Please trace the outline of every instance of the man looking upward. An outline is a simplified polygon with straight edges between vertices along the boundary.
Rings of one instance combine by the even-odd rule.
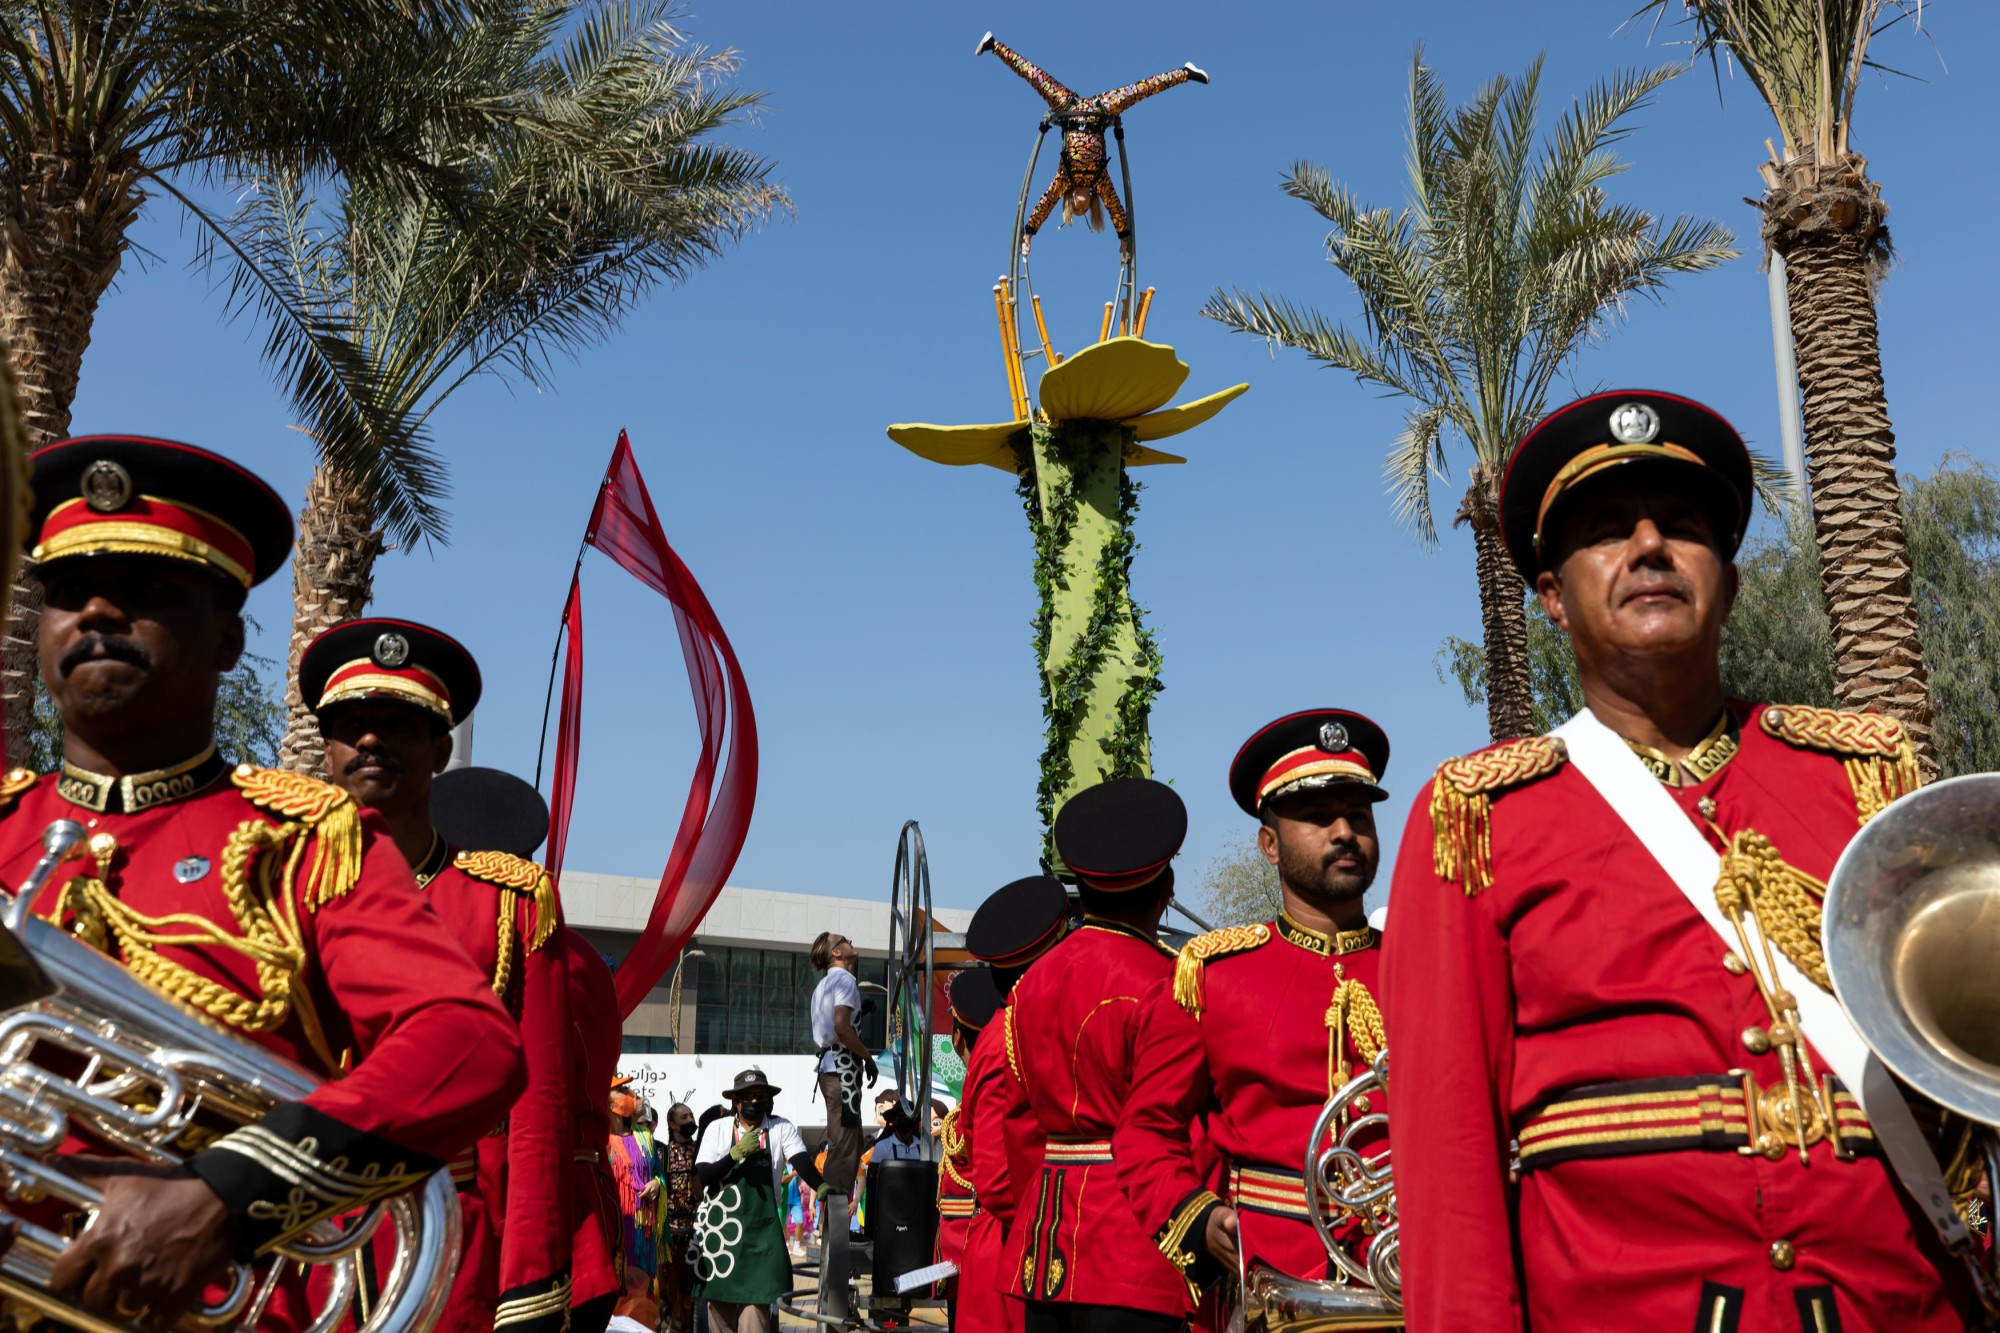
[[[811,997],[810,1018],[813,1039],[818,1052],[818,1085],[827,1109],[827,1148],[824,1177],[828,1191],[852,1196],[861,1158],[862,1102],[864,1086],[873,1086],[880,1074],[875,1060],[860,1037],[854,1023],[863,1006],[855,974],[859,951],[850,939],[834,932],[822,932],[814,941],[808,955],[813,966],[824,974]]]
[[[1888,717],[1726,699],[1717,647],[1738,586],[1734,560],[1752,506],[1751,461],[1738,433],[1710,408],[1674,394],[1622,390],[1587,397],[1551,414],[1516,446],[1499,494],[1502,530],[1514,563],[1573,646],[1586,709],[1549,736],[1510,741],[1444,765],[1412,813],[1396,864],[1384,970],[1387,1006],[1394,1016],[1395,1158],[1407,1327],[1414,1333],[1532,1328],[1538,1333],[1637,1329],[1937,1333],[1965,1328],[1973,1300],[1941,1237],[1970,1244],[1908,1107],[1880,1075],[1863,1078],[1867,1053],[1832,995],[1819,942],[1823,883],[1859,824],[1918,781],[1904,729]]]
[[[528,1062],[528,1090],[486,1137],[452,1164],[465,1222],[461,1264],[439,1333],[489,1333],[496,1327],[527,1333],[558,1333],[567,1323],[571,1300],[572,1112],[567,1084],[570,1062],[566,960],[547,944],[560,923],[553,886],[539,865],[504,851],[451,848],[432,825],[432,781],[451,757],[451,729],[471,716],[483,690],[477,663],[462,645],[441,631],[411,621],[371,618],[346,622],[322,633],[300,656],[300,691],[315,709],[333,782],[386,821],[422,892],[520,1024]]]

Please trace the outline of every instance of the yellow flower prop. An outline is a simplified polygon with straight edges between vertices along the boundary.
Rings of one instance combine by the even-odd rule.
[[[1164,406],[1183,385],[1191,370],[1170,347],[1133,337],[1118,337],[1094,344],[1047,370],[1040,381],[1041,414],[1051,423],[1086,420],[1119,422],[1133,431],[1137,442],[1153,441],[1181,433],[1209,420],[1250,387],[1244,383],[1168,409]],[[929,461],[954,466],[982,464],[1013,473],[1018,471],[1016,455],[1010,441],[1031,423],[1019,419],[1013,422],[952,426],[898,423],[887,428],[890,439]],[[1186,462],[1185,458],[1134,443],[1123,459],[1127,467]]]

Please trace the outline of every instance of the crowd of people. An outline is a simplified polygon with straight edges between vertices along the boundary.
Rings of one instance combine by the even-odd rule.
[[[1396,1052],[1393,1077],[1349,1108],[1355,1162],[1394,1146],[1402,1316],[1411,1330],[1947,1330],[1981,1321],[1995,1299],[1966,1220],[1982,1181],[1962,1124],[1910,1103],[1870,1060],[1831,992],[1816,907],[1835,860],[1859,827],[1920,782],[1911,742],[1893,718],[1725,698],[1717,654],[1753,493],[1750,455],[1729,423],[1685,397],[1621,390],[1566,405],[1520,440],[1500,486],[1505,551],[1573,647],[1587,709],[1549,735],[1506,741],[1441,765],[1411,804],[1382,933],[1365,919],[1391,747],[1385,729],[1353,709],[1305,709],[1254,731],[1226,775],[1281,883],[1275,919],[1159,943],[1187,814],[1172,786],[1138,777],[1086,785],[1056,812],[1052,843],[1077,896],[1046,874],[1012,880],[978,908],[950,1002],[965,1088],[932,1147],[894,1106],[872,1153],[939,1160],[938,1210],[954,1325],[973,1330],[1175,1330],[1220,1319],[1239,1284],[1325,1284],[1332,1275],[1301,1168],[1311,1127],[1331,1093]],[[554,884],[522,851],[504,800],[470,849],[447,844],[432,820],[431,783],[481,694],[477,663],[442,630],[382,617],[338,624],[303,649],[298,686],[324,737],[330,782],[227,762],[214,746],[216,692],[244,648],[243,597],[290,558],[290,506],[244,468],[194,447],[122,435],[63,440],[31,458],[39,666],[63,729],[60,771],[0,779],[0,873],[41,917],[215,1023],[324,1077],[314,1091],[200,1139],[185,1165],[105,1168],[80,1136],[63,1150],[102,1190],[95,1218],[54,1259],[47,1297],[123,1326],[171,1326],[230,1271],[447,1171],[457,1190],[463,1245],[438,1327],[456,1333],[686,1327],[758,1333],[792,1280],[788,1198],[855,1193],[874,1058],[858,1036],[853,941],[822,935],[812,1021],[829,1142],[817,1161],[759,1069],[738,1074],[722,1107],[655,1116],[616,1075],[619,1017],[607,965],[562,919]],[[281,1267],[258,1322],[276,1330],[312,1323],[306,1266]],[[43,855],[43,830],[66,819],[88,831],[75,856]],[[50,1198],[22,1205],[45,1237],[77,1222]],[[1365,1211],[1335,1229],[1358,1256],[1382,1241]],[[383,1235],[363,1265],[364,1301],[394,1262]]]

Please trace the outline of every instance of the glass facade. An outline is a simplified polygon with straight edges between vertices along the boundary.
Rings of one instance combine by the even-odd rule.
[[[701,955],[686,961],[682,987],[692,992],[696,1007],[692,1027],[693,1052],[702,1054],[812,1053],[809,1001],[819,978],[806,952],[699,944]],[[856,968],[865,1001],[874,999],[874,1011],[862,1017],[858,1025],[861,1038],[871,1049],[880,1050],[886,1039],[886,995],[869,987],[886,984],[887,960],[862,958]],[[670,1037],[627,1037],[626,1053],[667,1053],[673,1049]]]

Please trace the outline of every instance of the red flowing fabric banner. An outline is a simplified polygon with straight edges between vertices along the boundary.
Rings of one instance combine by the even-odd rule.
[[[670,968],[720,891],[741,850],[754,806],[758,763],[756,726],[747,684],[728,639],[699,585],[667,541],[624,431],[620,431],[584,540],[670,602],[689,677],[700,745],[682,816],[645,928],[614,974],[621,1014],[631,1014]],[[574,796],[580,740],[584,659],[580,580],[574,577],[562,617],[567,645],[552,792],[547,868],[559,883]]]

